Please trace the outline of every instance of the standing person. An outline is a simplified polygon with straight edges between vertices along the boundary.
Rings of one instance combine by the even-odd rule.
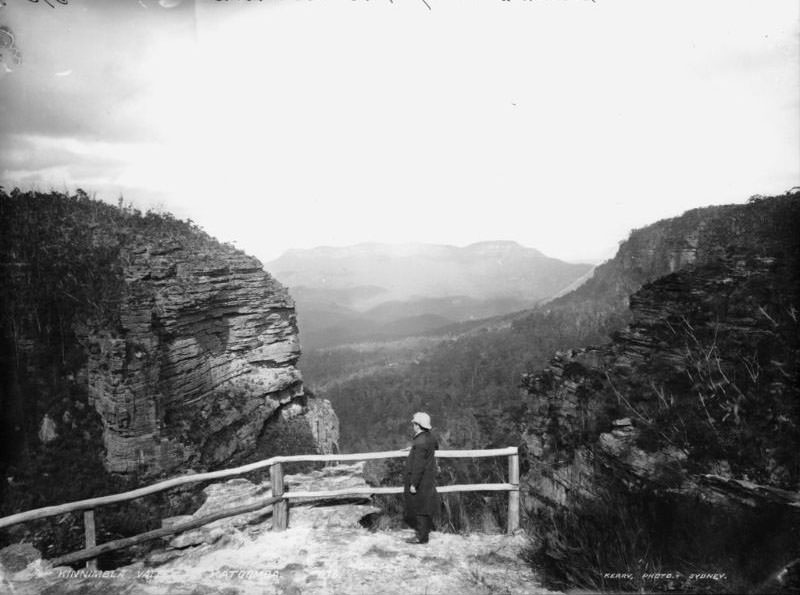
[[[439,509],[439,499],[435,484],[436,469],[435,452],[438,447],[438,443],[431,433],[431,423],[430,416],[423,412],[416,412],[412,419],[412,426],[414,434],[413,443],[407,459],[404,482],[404,521],[415,530],[416,539],[408,542],[424,544],[428,542],[430,532],[433,528],[433,519]]]

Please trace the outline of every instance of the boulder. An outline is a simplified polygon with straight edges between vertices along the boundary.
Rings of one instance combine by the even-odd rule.
[[[18,543],[6,547],[0,550],[0,566],[4,571],[12,573],[18,572],[25,569],[30,563],[41,558],[41,553],[31,543]]]
[[[294,499],[290,501],[289,526],[303,526],[315,528],[330,526],[358,526],[360,519],[381,510],[370,505],[370,496],[346,496]],[[167,518],[162,521],[162,527],[171,526],[266,499],[272,496],[270,481],[255,483],[243,477],[207,486],[204,490],[206,501],[193,514]],[[225,537],[239,532],[250,526],[259,530],[270,530],[272,506],[268,506],[260,510],[219,520],[199,528],[176,535],[169,540],[169,547],[179,549],[192,546],[213,544]],[[324,491],[368,487],[363,475],[364,462],[350,465],[329,466],[307,473],[285,475],[284,480],[284,491]]]

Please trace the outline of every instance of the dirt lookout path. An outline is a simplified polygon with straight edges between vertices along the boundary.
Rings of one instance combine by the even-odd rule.
[[[519,556],[527,541],[525,535],[485,534],[463,535],[433,532],[427,545],[407,543],[414,533],[410,530],[369,530],[358,522],[367,516],[381,512],[366,500],[357,503],[352,500],[321,504],[313,502],[299,503],[290,509],[289,529],[281,532],[272,531],[271,510],[221,520],[172,538],[134,564],[106,572],[55,567],[39,558],[12,568],[0,566],[0,592],[22,595],[42,594],[207,595],[221,593],[225,595],[388,594],[484,594],[533,595],[553,593],[541,587],[534,573]],[[192,516],[203,516],[214,510],[223,510],[269,495],[269,483],[255,484],[245,479],[236,479],[205,487],[206,501]],[[364,485],[361,464],[334,467],[304,475],[286,476],[289,489],[315,490]],[[165,519],[164,524],[185,521],[188,517]]]

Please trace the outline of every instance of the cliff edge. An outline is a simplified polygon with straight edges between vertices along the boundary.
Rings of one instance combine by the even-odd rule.
[[[527,453],[523,497],[530,515],[541,519],[543,538],[539,562],[569,583],[605,589],[654,588],[654,584],[637,578],[653,572],[673,576],[675,585],[688,589],[716,588],[728,592],[751,591],[800,557],[796,536],[800,526],[800,396],[798,392],[800,369],[800,248],[797,231],[800,226],[800,194],[796,193],[701,211],[639,231],[636,250],[628,243],[606,270],[626,270],[641,262],[639,277],[656,265],[666,271],[630,295],[630,324],[614,334],[605,345],[560,351],[542,371],[524,376],[526,390],[523,437]],[[598,543],[590,549],[616,555],[597,558],[612,576],[609,580],[593,561],[570,559],[571,539]],[[688,575],[710,569],[726,579],[706,587],[686,582]],[[691,232],[686,238],[663,232],[682,228]],[[770,583],[769,593],[797,587]]]
[[[293,449],[330,451],[338,440],[338,423],[329,402],[308,398],[296,365],[300,354],[294,304],[286,289],[265,271],[260,262],[229,245],[219,243],[189,221],[179,221],[167,214],[141,213],[121,203],[118,208],[89,198],[82,190],[73,195],[0,191],[0,262],[2,317],[0,324],[0,387],[2,399],[2,502],[6,510],[18,510],[103,493],[119,486],[111,485],[108,474],[123,475],[136,481],[187,468],[212,468],[258,456],[270,456]],[[48,483],[40,489],[36,482],[41,478]]]

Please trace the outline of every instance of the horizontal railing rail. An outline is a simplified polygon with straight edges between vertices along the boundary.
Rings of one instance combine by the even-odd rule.
[[[404,487],[380,487],[366,486],[327,490],[305,491],[285,491],[282,464],[296,462],[345,462],[407,457],[409,449],[371,453],[290,455],[275,457],[229,469],[179,476],[131,491],[34,509],[0,518],[0,528],[78,511],[84,511],[85,540],[86,548],[51,560],[56,565],[72,564],[82,560],[89,560],[88,567],[95,568],[97,555],[135,544],[193,529],[220,519],[273,507],[273,529],[284,530],[288,525],[288,501],[350,496],[387,495],[403,493]],[[94,510],[99,507],[137,499],[183,485],[233,477],[259,470],[269,468],[271,481],[272,497],[258,502],[216,513],[180,524],[151,531],[135,536],[96,545]],[[497,449],[463,450],[436,450],[436,458],[478,458],[508,456],[508,483],[469,484],[438,486],[436,491],[443,493],[486,491],[509,491],[508,524],[509,533],[519,528],[519,467],[517,446]]]
[[[153,539],[166,537],[200,527],[215,521],[261,510],[281,500],[281,497],[271,497],[249,504],[219,512],[169,527],[164,527],[134,536],[111,541],[98,546],[93,546],[50,560],[52,566],[60,566],[72,564],[80,561],[93,559],[102,554],[145,542]]]
[[[354,487],[335,490],[305,491],[292,491],[283,493],[283,497],[288,500],[312,498],[325,498],[355,495],[385,495],[400,494],[404,492],[404,487]],[[510,491],[518,488],[510,483],[488,483],[486,484],[458,484],[436,487],[437,493],[450,493],[484,491]]]
[[[135,499],[186,484],[233,477],[269,467],[277,463],[300,462],[320,462],[357,461],[406,457],[409,450],[398,450],[369,453],[318,455],[296,455],[278,456],[234,468],[210,472],[175,477],[152,485],[121,493],[35,509],[0,518],[0,528],[57,515],[94,508]],[[517,454],[517,447],[511,447],[500,449],[476,450],[436,450],[436,458],[481,458]]]

